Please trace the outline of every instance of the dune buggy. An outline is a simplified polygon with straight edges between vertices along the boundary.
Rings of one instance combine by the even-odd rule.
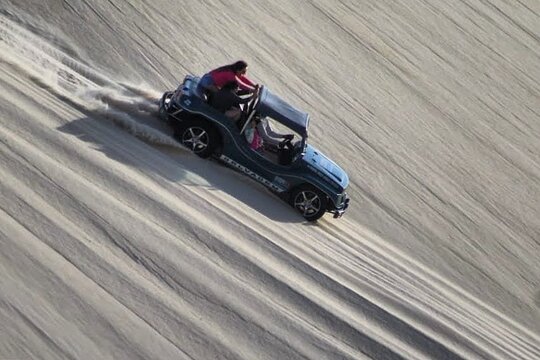
[[[342,216],[349,204],[349,198],[346,192],[349,180],[345,171],[314,147],[307,143],[309,115],[292,106],[263,86],[248,104],[244,106],[241,120],[235,122],[209,105],[198,83],[200,78],[188,75],[176,90],[165,92],[160,100],[160,117],[169,123],[174,129],[174,137],[200,157],[205,158],[212,156],[229,166],[263,184],[296,209],[307,221],[315,221],[329,211],[336,218]],[[286,139],[278,148],[261,153],[251,149],[244,136],[245,129],[257,118],[265,118],[295,134],[294,140]]]

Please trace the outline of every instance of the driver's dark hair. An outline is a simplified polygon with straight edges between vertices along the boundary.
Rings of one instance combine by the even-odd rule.
[[[217,68],[216,71],[227,71],[238,72],[244,69],[248,66],[247,62],[243,60],[239,60],[234,63]]]

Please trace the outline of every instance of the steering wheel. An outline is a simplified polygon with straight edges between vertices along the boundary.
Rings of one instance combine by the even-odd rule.
[[[288,138],[286,138],[280,142],[278,146],[279,149],[291,149],[295,147],[292,144],[292,139]]]
[[[294,146],[292,143],[292,139],[288,138],[285,139],[279,143],[278,148],[278,163],[281,165],[289,165],[293,162],[294,156]]]

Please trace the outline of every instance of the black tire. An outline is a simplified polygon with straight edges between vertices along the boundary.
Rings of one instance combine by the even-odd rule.
[[[174,136],[176,140],[192,151],[201,158],[208,158],[216,151],[220,144],[220,138],[216,129],[205,120],[188,120],[181,123],[181,125],[176,128]]]
[[[324,215],[326,211],[328,203],[328,197],[323,192],[311,185],[306,184],[294,189],[291,193],[289,203],[308,221],[316,221]]]

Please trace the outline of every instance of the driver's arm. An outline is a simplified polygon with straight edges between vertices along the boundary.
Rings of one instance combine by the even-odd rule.
[[[235,76],[236,81],[239,85],[240,89],[245,90],[252,92],[255,92],[258,87],[259,86],[255,84],[246,77],[244,76]]]

